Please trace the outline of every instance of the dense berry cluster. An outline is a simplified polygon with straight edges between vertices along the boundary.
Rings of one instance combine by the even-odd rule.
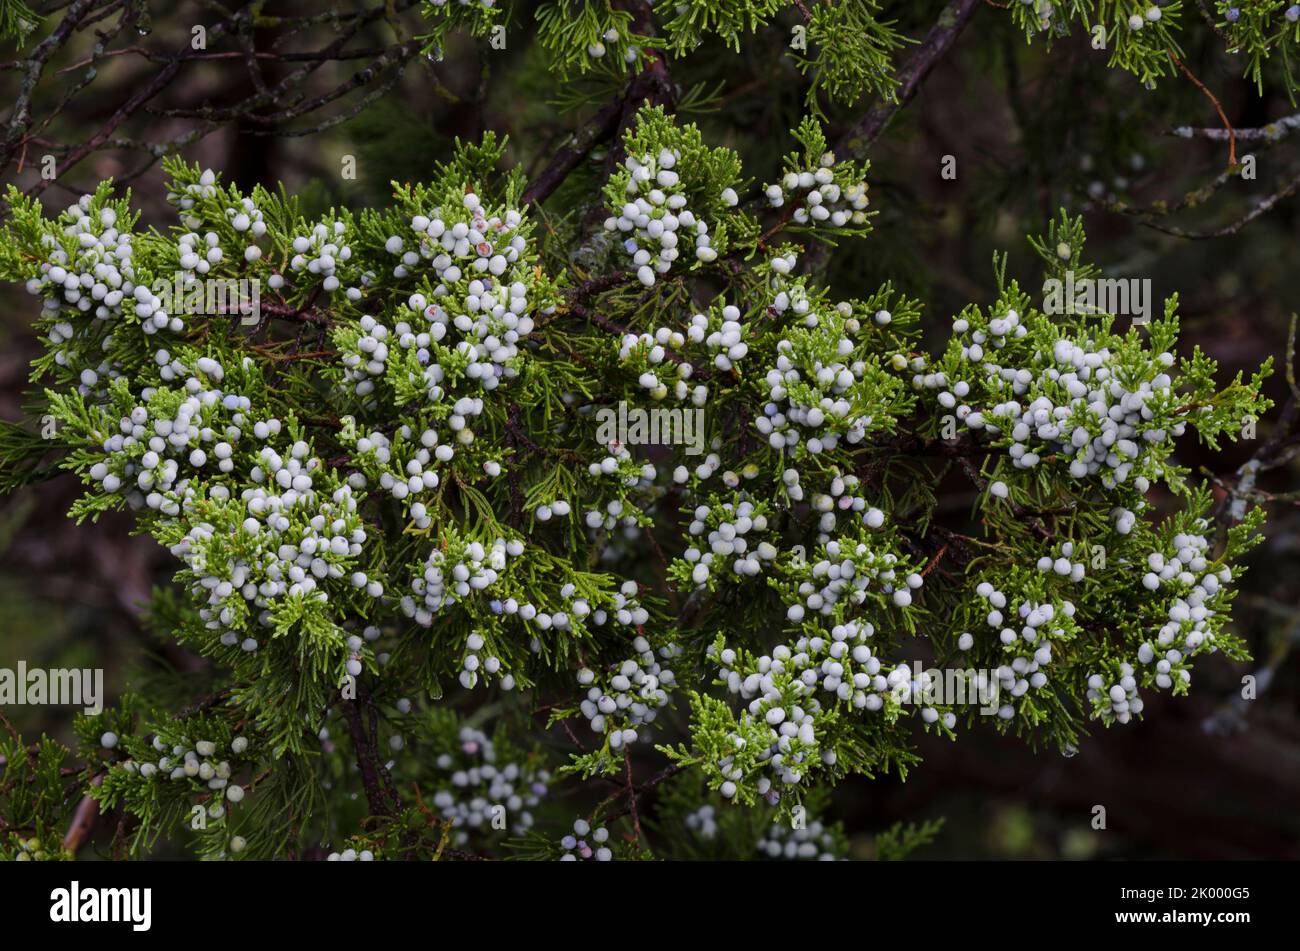
[[[844,846],[841,838],[819,820],[813,819],[804,826],[790,827],[780,823],[771,825],[758,844],[759,853],[771,859],[815,861],[836,861],[843,858]]]
[[[397,336],[400,346],[412,351],[433,386],[438,362],[431,359],[430,345],[442,340],[453,327],[462,337],[456,352],[470,363],[463,370],[464,377],[488,391],[516,374],[513,364],[519,340],[531,333],[534,324],[529,294],[533,261],[520,212],[512,208],[493,214],[474,193],[467,193],[459,209],[439,209],[413,216],[409,224],[416,246],[409,250],[402,236],[390,236],[384,248],[401,259],[393,274],[400,278],[420,266],[431,267],[432,299],[416,293],[407,301],[410,310],[425,322],[416,328],[405,324]]]
[[[146,780],[177,782],[185,784],[197,793],[206,789],[206,814],[213,819],[220,819],[225,816],[227,804],[238,804],[246,798],[245,787],[231,782],[234,768],[231,763],[220,755],[216,743],[209,740],[199,740],[192,743],[179,742],[169,746],[161,737],[155,736],[152,741],[153,751],[162,754],[157,760],[140,762],[130,759],[123,761],[122,768],[129,773],[137,773]],[[238,736],[229,747],[237,757],[247,750],[247,739]],[[117,746],[114,734],[106,734],[103,740],[105,747]]]
[[[577,675],[577,682],[588,689],[580,705],[581,712],[588,720],[593,731],[606,736],[611,749],[617,750],[637,741],[640,736],[637,728],[652,723],[661,709],[670,702],[669,690],[676,682],[674,672],[665,665],[681,652],[675,644],[669,644],[656,651],[644,637],[638,636],[633,641],[634,656],[614,666],[601,677],[589,668],[582,668]]]
[[[809,294],[802,280],[787,280],[784,276],[794,268],[795,254],[772,258],[774,295],[768,309],[772,315],[791,314],[799,319],[775,345],[774,360],[764,376],[769,400],[754,425],[774,449],[791,452],[796,456],[834,451],[843,442],[855,446],[885,423],[879,399],[871,399],[881,382],[880,355],[868,355],[858,336],[864,329],[847,302],[829,308],[819,304]],[[873,322],[878,326],[888,326],[891,316],[887,310],[879,310]]]
[[[253,484],[236,501],[223,493],[187,500],[195,522],[170,549],[189,569],[191,590],[203,605],[199,613],[209,628],[222,629],[221,643],[251,652],[258,649],[257,628],[248,621],[252,609],[258,609],[255,619],[260,628],[276,630],[275,608],[287,600],[329,602],[329,593],[320,583],[326,579],[347,579],[375,599],[383,594],[383,583],[354,570],[368,536],[352,490],[347,484],[319,493],[314,482],[323,466],[300,440],[291,446],[287,460],[269,446],[262,448],[249,477]],[[218,531],[216,522],[226,522],[232,508],[245,515],[234,538]]]
[[[1125,367],[1111,346],[1057,336],[1048,348],[1037,339],[1028,347],[1012,345],[1028,336],[1028,328],[1014,309],[977,327],[969,315],[954,320],[954,350],[960,378],[943,370],[915,374],[914,385],[938,391],[938,403],[972,431],[985,431],[1004,446],[1014,468],[1031,469],[1047,458],[1055,459],[1076,479],[1098,477],[1107,488],[1130,482],[1140,493],[1167,474],[1163,463],[1173,439],[1184,434],[1186,426],[1169,371],[1175,360],[1169,351],[1156,353],[1140,379]]]
[[[689,568],[690,581],[700,589],[709,586],[715,570],[715,562],[729,566],[735,576],[752,577],[761,573],[763,564],[774,560],[779,552],[770,542],[760,541],[751,548],[751,532],[760,537],[769,529],[766,508],[757,508],[754,503],[746,500],[737,503],[717,501],[712,505],[701,505],[696,508],[687,530],[691,537],[703,536],[708,548],[692,546],[686,549],[682,556]]]
[[[497,538],[487,548],[477,540],[466,541],[450,536],[445,548],[433,548],[411,583],[411,595],[402,596],[401,610],[423,627],[429,627],[433,621],[433,615],[478,592],[487,591],[498,579],[506,567],[508,558],[523,555],[525,545],[522,541]],[[517,608],[521,618],[529,620],[536,618],[537,610],[532,604],[524,604]]]
[[[81,393],[103,388],[101,383],[121,375],[108,353],[112,336],[128,311],[140,319],[142,331],[150,335],[163,328],[180,331],[184,322],[156,310],[149,287],[135,284],[133,237],[129,227],[119,228],[117,212],[108,207],[91,214],[91,196],[83,196],[60,216],[60,236],[45,234],[41,241],[42,258],[37,274],[26,281],[28,292],[43,298],[42,317],[50,323],[45,339],[56,364],[76,372]]]
[[[1092,674],[1088,679],[1087,699],[1092,703],[1095,716],[1104,720],[1114,720],[1122,724],[1130,722],[1133,716],[1141,713],[1145,703],[1138,694],[1138,687],[1133,666],[1125,661],[1117,665],[1118,677],[1109,687],[1101,674]]]
[[[861,180],[841,185],[836,179],[836,161],[833,153],[827,152],[821,156],[816,168],[787,172],[780,182],[768,185],[764,191],[772,207],[781,207],[792,200],[798,203],[791,215],[794,222],[801,225],[829,222],[834,227],[840,228],[850,225],[862,225],[867,221],[866,210],[869,204],[867,183]]]
[[[1228,599],[1233,570],[1225,565],[1214,565],[1209,553],[1210,540],[1204,533],[1210,524],[1202,518],[1194,521],[1189,532],[1176,532],[1146,556],[1140,587],[1151,593],[1147,610],[1143,615],[1142,638],[1133,656],[1114,665],[1109,675],[1098,673],[1089,675],[1087,697],[1092,702],[1093,714],[1107,722],[1127,723],[1143,709],[1139,686],[1185,692],[1191,680],[1190,662],[1196,655],[1216,652],[1222,620],[1220,611]]]
[[[60,861],[70,858],[69,853],[59,845],[50,845],[39,836],[23,837],[13,832],[7,834],[8,845],[14,861],[22,862],[41,861]]]
[[[298,281],[314,283],[316,278],[320,278],[320,287],[327,292],[337,291],[343,284],[340,275],[349,276],[355,269],[347,266],[352,257],[352,248],[346,244],[341,243],[347,236],[347,223],[337,219],[331,224],[319,223],[307,234],[294,237],[291,244],[294,254],[289,263],[290,269],[299,274]],[[361,293],[359,288],[349,287],[346,291],[350,297],[357,297]]]
[[[302,832],[281,826],[245,840],[223,811],[243,798],[246,768],[263,801],[331,802],[332,861],[512,845],[552,858],[605,860],[646,851],[637,805],[598,807],[560,840],[544,821],[551,778],[610,779],[633,796],[653,767],[695,783],[680,816],[712,852],[831,859],[846,854],[832,824],[791,822],[797,809],[840,778],[910,768],[918,731],[950,737],[979,722],[1032,739],[1073,742],[1088,715],[1125,723],[1143,710],[1139,688],[1185,691],[1195,654],[1245,651],[1226,625],[1232,569],[1258,519],[1213,538],[1209,494],[1191,489],[1171,453],[1178,436],[1234,437],[1267,406],[1256,378],[1218,390],[1208,357],[1177,358],[1177,315],[1119,334],[1108,315],[1046,315],[1001,274],[997,303],[961,311],[942,355],[925,355],[918,305],[886,285],[858,300],[829,296],[794,237],[837,240],[867,231],[865,167],[835,160],[814,122],[766,195],[790,214],[761,226],[734,151],[704,147],[699,131],[651,108],[638,114],[603,196],[608,234],[565,249],[572,227],[556,218],[540,231],[518,171],[502,174],[503,145],[458,146],[426,186],[398,186],[391,208],[303,217],[293,203],[259,188],[245,196],[204,170],[172,164],[178,228],[133,235],[130,208],[103,189],[49,222],[35,203],[16,198],[0,262],[42,299],[43,378],[63,460],[89,487],[74,516],[125,508],[178,559],[177,590],[157,596],[149,615],[210,661],[215,695],[201,716],[152,743],[168,712],[127,710],[89,719],[92,752],[105,763],[104,804],[140,807],[147,835],[157,832],[159,786],[173,812],[198,794],[219,829],[197,839],[211,857],[258,856]],[[196,312],[135,279],[174,272],[182,295],[218,280],[262,282],[262,311],[247,325],[226,310]],[[1074,263],[1075,237],[1049,242],[1048,270]],[[633,430],[642,399],[675,426]],[[1168,490],[1169,525],[1153,525],[1148,492]],[[546,748],[515,749],[510,731],[548,732]],[[371,819],[350,830],[338,824],[364,807]],[[742,825],[742,805],[775,825]],[[611,830],[630,814],[629,848]]]
[[[460,729],[456,751],[439,754],[434,762],[442,776],[432,799],[433,804],[443,818],[452,824],[455,843],[462,845],[468,843],[472,835],[498,831],[520,835],[527,832],[535,823],[533,811],[546,795],[551,776],[547,770],[537,768],[525,758],[503,760],[491,738],[479,730],[467,726]]]
[[[593,828],[587,820],[579,819],[574,822],[572,834],[564,836],[560,843],[563,853],[560,857],[560,861],[568,861],[591,860],[603,862],[613,860],[613,852],[606,844],[609,840],[609,830],[604,827]],[[590,836],[591,844],[586,840]]]
[[[711,245],[708,222],[697,217],[688,206],[687,196],[676,189],[681,179],[674,169],[681,158],[680,151],[663,149],[657,155],[627,156],[623,162],[629,174],[626,189],[628,199],[618,215],[607,218],[604,224],[607,231],[627,234],[624,245],[641,283],[652,287],[658,276],[666,275],[680,254],[679,243],[684,244],[697,261],[708,263],[717,259],[717,251]],[[729,189],[723,192],[723,199],[729,206],[739,203],[736,193]]]
[[[1052,662],[1054,645],[1059,645],[1074,637],[1075,628],[1071,621],[1076,613],[1076,606],[1070,600],[1057,603],[1027,598],[1010,607],[1007,595],[986,581],[977,584],[976,593],[989,609],[985,619],[988,626],[999,630],[998,637],[1005,660],[994,673],[999,683],[999,695],[1003,701],[998,708],[998,717],[1009,719],[1017,715],[1016,701],[1030,691],[1046,688],[1049,681],[1047,669]],[[983,692],[987,686],[981,683],[976,686]],[[968,650],[972,640],[962,641]],[[1011,614],[1003,616],[1009,608]]]
[[[839,610],[864,604],[870,595],[877,595],[874,600],[904,609],[912,604],[914,592],[923,587],[924,579],[920,572],[906,570],[906,561],[893,551],[883,549],[880,543],[847,535],[823,543],[815,553],[815,560],[796,557],[783,566],[784,579],[777,585],[785,599],[787,620],[796,624],[808,617],[830,617]]]
[[[1045,573],[1050,572],[1059,577],[1067,578],[1074,583],[1081,583],[1086,576],[1087,571],[1086,562],[1071,560],[1075,553],[1075,546],[1073,542],[1064,542],[1059,549],[1060,553],[1055,559],[1048,555],[1041,556],[1037,563],[1038,570]]]
[[[1187,682],[1191,676],[1182,663],[1185,655],[1214,648],[1215,633],[1211,625],[1228,592],[1225,585],[1233,580],[1231,567],[1211,568],[1207,558],[1210,541],[1204,534],[1180,534],[1174,536],[1168,553],[1152,552],[1147,559],[1149,570],[1142,580],[1144,588],[1154,591],[1172,589],[1165,623],[1160,627],[1154,645],[1144,643],[1139,650],[1139,663],[1150,664],[1158,654],[1157,648],[1168,648],[1156,665],[1156,685],[1162,688],[1172,687],[1174,675]],[[1202,531],[1209,525],[1201,521]]]

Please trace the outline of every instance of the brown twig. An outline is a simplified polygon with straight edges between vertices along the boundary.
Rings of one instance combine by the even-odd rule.
[[[543,202],[565,181],[570,173],[589,155],[596,144],[612,136],[617,129],[624,109],[624,99],[618,98],[602,108],[555,153],[545,168],[529,183],[522,196],[522,204],[529,205]]]
[[[1228,167],[1237,165],[1236,154],[1236,134],[1219,101],[1203,82],[1199,80],[1183,62],[1177,57],[1172,48],[1168,48],[1167,53],[1176,66],[1200,89],[1213,105],[1227,131],[1229,142],[1229,150]]]
[[[400,803],[392,789],[386,789],[381,778],[382,765],[379,760],[373,732],[368,732],[362,718],[361,707],[363,701],[361,684],[357,683],[358,699],[342,702],[340,706],[348,725],[354,748],[354,752],[371,813],[377,816],[392,816]]]
[[[639,844],[642,834],[639,819],[637,799],[637,791],[633,779],[630,753],[625,749],[624,757],[627,794],[630,813],[633,821],[634,839]]]
[[[88,794],[80,800],[70,826],[62,842],[63,848],[75,854],[89,837],[98,822],[100,815],[98,801]],[[101,771],[90,780],[91,787],[100,787],[106,774]]]

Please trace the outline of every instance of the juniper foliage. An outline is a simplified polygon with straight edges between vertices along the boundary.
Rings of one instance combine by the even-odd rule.
[[[807,261],[883,240],[870,208],[870,163],[833,151],[821,121],[827,104],[898,97],[895,55],[905,44],[886,4],[863,0],[810,4],[684,2],[655,5],[656,30],[617,3],[566,0],[537,8],[538,39],[556,73],[617,83],[645,68],[651,50],[683,58],[709,38],[735,49],[770,25],[807,26],[809,95],[780,167],[748,168],[737,150],[660,105],[637,108],[611,150],[595,216],[524,201],[528,178],[496,135],[455,143],[421,182],[394,182],[386,204],[315,211],[281,187],[237,188],[216,172],[173,158],[164,165],[174,222],[145,222],[110,181],[63,210],[10,189],[0,245],[0,276],[40,299],[30,415],[55,421],[52,439],[13,423],[0,428],[0,486],[9,491],[68,471],[85,486],[69,515],[82,522],[119,509],[176,558],[175,578],[148,605],[151,627],[209,662],[184,699],[148,679],[100,714],[78,717],[76,749],[0,735],[0,855],[15,858],[71,858],[59,840],[78,792],[128,818],[119,848],[141,857],[178,842],[200,857],[843,858],[845,831],[822,817],[837,783],[922,769],[916,738],[996,728],[1039,747],[1073,753],[1091,730],[1133,721],[1151,692],[1187,693],[1198,656],[1247,656],[1230,622],[1235,580],[1263,516],[1253,509],[1219,532],[1207,488],[1176,458],[1180,438],[1218,447],[1250,430],[1271,404],[1261,391],[1272,364],[1224,383],[1204,352],[1180,347],[1177,298],[1145,327],[1102,310],[1047,314],[1041,290],[1007,278],[1007,255],[995,259],[985,294],[955,314],[938,348],[922,340],[923,301],[893,282],[844,298]],[[1031,36],[1102,24],[1117,65],[1149,81],[1171,72],[1182,4],[1014,2],[1008,15]],[[1035,260],[1044,281],[1096,277],[1080,218],[1064,212],[1010,255]],[[1252,76],[1297,39],[1275,3],[1244,3],[1224,33],[1249,54]],[[457,31],[483,39],[516,14],[506,5],[428,2],[423,44],[435,58]],[[649,447],[605,427],[618,405],[665,412],[679,435],[700,411],[703,452],[676,438]],[[899,859],[938,834],[940,822],[883,831],[873,853]],[[977,490],[970,517],[954,522],[940,504],[955,485]],[[554,794],[579,789],[581,817]],[[956,675],[940,683],[912,664]]]

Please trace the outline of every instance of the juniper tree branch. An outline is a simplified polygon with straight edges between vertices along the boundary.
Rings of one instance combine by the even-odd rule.
[[[68,830],[62,842],[63,848],[75,854],[90,836],[98,822],[100,817],[99,802],[88,793],[79,802]],[[90,784],[93,788],[101,786],[106,772],[100,771],[91,779]]]
[[[289,320],[299,321],[324,327],[331,326],[332,320],[325,314],[310,308],[302,309],[285,305],[262,303],[259,308],[269,315]]]
[[[1166,51],[1173,62],[1200,90],[1211,102],[1225,128],[1229,144],[1228,167],[1236,166],[1236,132],[1227,117],[1220,102],[1203,82],[1194,75],[1191,71],[1175,54],[1171,47]]]
[[[1199,127],[1181,126],[1166,130],[1165,135],[1182,138],[1196,138],[1214,141],[1228,141],[1230,134],[1239,141],[1276,141],[1289,135],[1300,127],[1300,113],[1294,113],[1259,127],[1239,128]]]
[[[116,110],[101,129],[67,155],[64,161],[63,170],[76,165],[84,158],[101,148],[108,141],[119,126],[138,112],[173,81],[180,68],[180,61],[175,61],[165,66],[147,83]],[[28,191],[34,197],[43,193],[53,180],[43,178]],[[209,31],[212,36],[219,36],[226,33],[232,21],[228,20],[217,24]],[[123,16],[134,21],[136,15],[133,9]],[[245,11],[239,11],[234,17],[242,16]],[[5,164],[0,164],[2,170]]]
[[[341,702],[340,707],[347,722],[353,743],[356,762],[361,774],[363,786],[371,813],[376,816],[392,816],[395,811],[395,793],[385,787],[381,778],[382,765],[379,760],[374,737],[367,729],[362,717],[360,706],[362,702],[361,686],[358,681],[358,699]]]
[[[380,86],[370,91],[344,112],[330,117],[312,126],[300,129],[286,130],[272,128],[266,129],[245,130],[249,135],[286,138],[301,137],[313,135],[353,119],[369,106],[389,92],[401,80],[405,66],[405,62],[397,67],[392,76]]]
[[[179,711],[173,719],[180,721],[188,718],[198,713],[213,709],[225,701],[231,692],[231,688],[226,687],[200,699]]]
[[[1256,450],[1249,459],[1228,476],[1213,476],[1214,483],[1224,490],[1225,494],[1216,507],[1215,516],[1224,525],[1236,524],[1245,514],[1245,506],[1237,507],[1238,502],[1261,501],[1261,493],[1256,488],[1256,481],[1260,473],[1286,464],[1300,454],[1300,399],[1293,393],[1284,405],[1272,434]],[[1290,501],[1284,498],[1271,497],[1262,501]],[[1294,347],[1294,336],[1290,336],[1290,344]],[[1288,358],[1288,376],[1292,373]]]
[[[626,749],[624,755],[625,763],[626,785],[626,793],[628,800],[628,806],[633,824],[635,843],[640,844],[642,834],[638,810],[637,791],[633,777],[630,753]]]
[[[1118,200],[1100,200],[1098,206],[1110,212],[1136,218],[1146,225],[1150,219],[1168,216],[1189,208],[1202,205],[1224,186],[1238,177],[1238,172],[1230,167],[1220,172],[1213,180],[1188,192],[1173,202],[1160,201],[1144,206],[1133,206]]]
[[[206,119],[212,121],[231,121],[252,116],[253,110],[271,103],[287,102],[286,108],[301,101],[301,96],[286,101],[291,91],[327,63],[333,61],[362,28],[382,16],[383,7],[372,9],[357,17],[354,25],[316,53],[299,68],[292,71],[264,93],[255,95],[233,105],[221,108],[201,107],[178,109],[149,110],[150,114],[168,118]],[[403,0],[398,9],[404,10],[411,6],[414,0]],[[390,51],[396,47],[385,47],[380,56]],[[280,114],[274,114],[267,118],[274,119]]]
[[[1272,210],[1278,203],[1294,194],[1300,186],[1300,172],[1296,172],[1277,190],[1259,201],[1249,212],[1226,225],[1210,231],[1190,231],[1145,218],[1138,219],[1144,226],[1178,237],[1194,240],[1201,240],[1224,237],[1234,235],[1251,222]]]
[[[99,60],[134,55],[156,64],[163,64],[236,59],[247,60],[251,54],[241,51],[217,51],[191,50],[175,54],[166,54],[139,46],[131,46],[105,52],[94,57],[87,57],[57,70],[57,74],[69,73],[92,65]],[[335,52],[331,55],[321,52],[287,52],[253,51],[250,56],[256,60],[278,63],[339,62],[358,59],[375,58],[391,51],[394,46],[382,46]],[[11,63],[0,68],[16,68],[19,64]]]
[[[393,47],[387,48],[366,67],[356,73],[349,79],[328,92],[273,114],[251,114],[244,117],[244,121],[261,125],[268,125],[301,117],[339,99],[358,88],[368,84],[391,66],[403,64],[419,51],[421,44],[419,40],[411,40]]]
[[[94,4],[96,0],[75,0],[59,24],[49,36],[38,45],[26,62],[26,69],[14,107],[11,111],[4,143],[0,147],[0,172],[6,171],[32,121],[31,102],[47,61],[66,41]]]
[[[643,51],[647,61],[645,68],[633,78],[622,98],[613,137],[613,144],[605,159],[602,181],[607,181],[625,157],[623,145],[625,136],[632,126],[640,109],[647,106],[661,106],[670,111],[676,107],[676,91],[667,68],[664,52],[658,50],[648,49]],[[618,5],[632,14],[631,28],[635,33],[645,36],[654,36],[652,7],[648,0],[623,0]],[[581,258],[592,240],[592,233],[598,233],[599,224],[603,217],[603,204],[598,197],[587,212],[583,222],[584,238],[573,258]]]
[[[1154,224],[1153,219],[1164,218],[1190,208],[1203,206],[1224,187],[1240,179],[1240,166],[1228,165],[1210,181],[1185,193],[1174,201],[1158,200],[1139,206],[1111,197],[1097,200],[1096,206],[1110,212],[1138,219],[1140,223],[1164,233],[1191,239],[1223,236],[1234,232],[1228,229],[1215,232],[1192,232],[1170,225]],[[1300,113],[1261,128],[1232,130],[1238,139],[1258,141],[1261,149],[1273,148],[1294,128],[1300,127]],[[1179,127],[1168,131],[1168,135],[1183,138],[1200,138],[1216,141],[1227,141],[1229,137],[1228,129]],[[1261,212],[1268,210],[1285,195],[1280,194],[1265,198]],[[1252,215],[1227,228],[1239,229],[1258,215]]]
[[[77,164],[84,158],[100,148],[103,144],[122,123],[169,84],[174,78],[180,66],[169,66],[156,75],[153,80],[121,106],[101,129],[84,143],[72,151],[64,161],[64,170]],[[31,196],[39,196],[51,183],[53,179],[41,179],[30,191]]]
[[[41,123],[25,138],[29,140],[42,133],[72,104],[73,100],[95,80],[100,62],[104,57],[107,46],[115,41],[134,17],[123,16],[111,30],[105,33],[96,31],[100,39],[92,56],[84,63],[89,67],[78,82],[69,85],[58,104],[45,117]],[[61,75],[66,69],[58,70]],[[95,22],[93,18],[87,22]],[[19,169],[21,173],[21,160]]]
[[[1033,528],[1034,532],[1044,539],[1053,539],[1054,535],[1039,518],[1030,513],[1022,507],[1007,499],[1008,506],[1017,519],[1023,520]],[[981,491],[985,491],[988,485],[987,480],[983,478],[969,459],[964,457],[958,457],[959,465],[969,480]]]
[[[678,762],[662,770],[646,781],[636,786],[625,786],[625,790],[637,793],[645,793],[686,769],[688,765]],[[602,817],[602,821],[608,823],[631,814],[633,807],[630,803],[613,812]]]
[[[0,725],[2,725],[16,743],[21,744],[21,736],[7,717],[6,717],[2,708],[0,708]],[[24,748],[30,766],[34,769],[38,762],[37,757],[38,745],[34,743],[29,745]],[[3,764],[3,758],[0,758],[0,764]]]
[[[269,125],[317,111],[353,91],[379,81],[361,103],[303,130],[256,130],[253,134],[303,135],[313,133],[347,121],[396,84],[406,63],[419,51],[417,40],[361,49],[344,48],[367,26],[412,9],[418,0],[394,0],[347,14],[332,13],[314,16],[261,18],[257,23],[289,28],[271,42],[270,49],[256,49],[253,31],[255,9],[245,3],[232,11],[214,7],[225,18],[208,26],[208,39],[229,35],[240,48],[234,51],[193,50],[188,44],[171,54],[150,50],[135,43],[120,49],[106,49],[137,19],[136,7],[100,0],[77,0],[55,7],[65,12],[53,31],[26,59],[0,65],[22,75],[15,103],[4,123],[7,127],[0,145],[0,172],[25,158],[28,144],[69,108],[95,79],[94,67],[105,58],[138,57],[162,69],[135,82],[135,94],[126,99],[96,134],[69,146],[43,140],[43,147],[60,158],[60,173],[102,149],[130,148],[150,153],[150,159],[132,177],[152,166],[160,156],[205,137],[229,122],[249,121]],[[182,67],[192,62],[242,60],[254,93],[222,107],[154,108],[149,102],[183,78]],[[50,61],[93,24],[120,13],[114,25],[96,33],[98,41],[96,52],[58,70],[58,75],[86,68],[86,76],[65,86],[59,102],[51,107],[33,131],[33,105]],[[202,121],[202,127],[160,143],[134,142],[114,134],[120,127],[141,114]],[[301,87],[323,64],[362,58],[373,59],[370,65],[330,91],[308,101]],[[298,52],[281,48],[286,38],[323,25],[333,26],[336,36],[322,49]],[[272,87],[267,85],[262,66],[298,64]],[[37,196],[53,183],[67,188],[61,181],[43,178],[27,191]],[[260,111],[271,104],[278,108],[270,112]]]
[[[844,131],[837,142],[834,150],[837,158],[862,158],[896,113],[910,103],[934,67],[944,58],[981,4],[981,0],[950,0],[934,26],[898,72],[899,85],[894,100],[883,104],[861,116]]]
[[[546,166],[527,187],[522,196],[522,203],[528,205],[542,203],[566,180],[568,176],[590,153],[596,144],[611,137],[618,128],[624,109],[624,100],[619,97],[599,110],[588,123],[572,135]]]
[[[629,271],[619,270],[581,282],[566,290],[566,294],[571,297],[577,298],[595,295],[620,285],[630,283],[635,279],[635,275]]]
[[[1197,6],[1202,18],[1211,30],[1226,44],[1232,46],[1232,40],[1231,36],[1220,28],[1214,15],[1207,5],[1206,0],[1196,0]]]
[[[98,801],[88,792],[80,800],[68,829],[62,841],[62,847],[75,854],[87,841],[102,817]],[[223,689],[204,698],[179,712],[174,719],[180,720],[199,712],[212,708],[220,704],[228,696],[228,689]],[[101,787],[107,771],[101,770],[90,779],[90,786],[96,788]]]
[[[359,685],[358,696],[365,702],[369,715],[369,738],[374,750],[378,740],[378,708],[369,692]],[[395,810],[401,808],[401,799],[389,769],[376,755],[379,777]]]
[[[1000,450],[977,443],[970,433],[962,433],[952,440],[926,437],[913,433],[905,433],[897,436],[883,446],[890,456],[936,456],[952,458],[979,458],[998,454]]]
[[[606,159],[606,177],[623,161],[622,141],[635,119],[637,112],[644,106],[662,105],[671,110],[676,104],[676,91],[668,71],[664,53],[658,50],[648,49],[643,51],[648,64],[632,81],[624,98],[622,112],[616,130],[615,142]],[[654,36],[652,4],[646,0],[626,0],[619,5],[632,14],[631,28],[637,35]]]

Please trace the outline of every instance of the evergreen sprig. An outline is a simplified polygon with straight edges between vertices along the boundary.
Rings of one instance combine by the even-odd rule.
[[[397,183],[387,207],[307,215],[283,189],[242,191],[195,165],[167,163],[175,224],[145,228],[109,182],[57,215],[12,191],[0,267],[41,301],[34,397],[59,424],[47,449],[85,485],[74,518],[121,508],[176,558],[175,582],[150,607],[156,628],[208,662],[212,691],[191,708],[135,693],[79,724],[77,788],[130,817],[134,855],[181,843],[203,857],[449,858],[485,854],[599,859],[673,854],[843,857],[842,832],[814,821],[830,788],[848,776],[903,775],[920,764],[915,737],[926,731],[954,740],[983,725],[1070,750],[1090,725],[1129,723],[1152,691],[1187,692],[1197,656],[1246,654],[1229,624],[1239,559],[1256,539],[1257,511],[1226,533],[1209,520],[1210,495],[1176,459],[1176,441],[1190,429],[1212,447],[1241,436],[1270,405],[1260,389],[1271,365],[1223,386],[1207,354],[1179,352],[1176,298],[1145,328],[1095,308],[1058,313],[999,271],[987,302],[968,304],[935,354],[920,342],[921,303],[888,284],[862,299],[840,300],[800,263],[812,239],[866,237],[866,164],[836,159],[814,120],[800,124],[776,194],[785,210],[751,211],[741,158],[660,109],[643,108],[620,141],[625,157],[601,195],[616,244],[607,267],[589,272],[570,258],[583,235],[542,226],[500,141],[459,142],[424,184]],[[34,756],[0,738],[9,852],[56,858],[66,754],[44,741]],[[1064,215],[1032,242],[1049,279],[1093,277],[1081,222]],[[0,470],[9,486],[37,478],[34,441],[4,430]],[[619,789],[574,822],[549,792],[557,782],[602,790]],[[940,486],[955,473],[976,500],[966,523],[938,517]],[[895,859],[935,834],[933,826],[885,833],[878,854]],[[660,844],[654,823],[685,822],[699,838]],[[261,294],[209,299],[214,282]],[[636,783],[632,757],[661,771]],[[661,812],[638,812],[665,782]]]

